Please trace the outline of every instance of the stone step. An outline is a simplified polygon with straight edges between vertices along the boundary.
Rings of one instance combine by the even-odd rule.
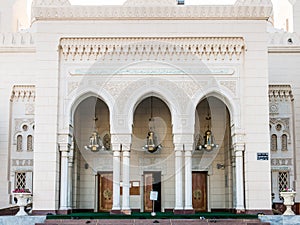
[[[222,225],[270,225],[270,223],[261,222],[260,220],[250,219],[201,219],[203,220],[197,219],[125,219],[121,220],[113,219],[69,219],[56,219],[52,220],[47,220],[43,223],[36,223],[36,225],[84,225],[82,224],[89,225],[151,225],[155,224],[160,225],[211,225],[215,224]]]

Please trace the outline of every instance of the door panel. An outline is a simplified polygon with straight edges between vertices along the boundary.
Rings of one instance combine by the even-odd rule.
[[[111,173],[107,173],[99,175],[99,202],[99,210],[102,211],[109,211],[112,209],[113,199],[113,174]]]
[[[157,201],[154,201],[154,211],[156,212],[160,212],[161,210],[161,172],[145,172],[144,175],[144,183],[145,181],[144,190],[144,211],[147,212],[152,212],[153,208],[153,203],[150,199],[150,192],[153,191],[157,191],[158,193],[158,197]]]
[[[193,197],[192,202],[194,210],[199,212],[207,211],[207,172],[193,172],[192,175],[192,192],[193,190],[192,197]]]

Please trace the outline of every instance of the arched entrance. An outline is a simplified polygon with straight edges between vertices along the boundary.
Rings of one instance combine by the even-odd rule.
[[[74,150],[73,191],[73,196],[74,208],[86,211],[109,211],[112,209],[113,195],[113,189],[112,174],[113,170],[112,165],[112,159],[110,135],[110,119],[108,107],[104,101],[94,96],[85,98],[77,107],[74,114]],[[98,143],[94,137],[95,131],[101,139]]]
[[[174,149],[173,144],[171,120],[171,114],[167,105],[160,99],[152,96],[151,96],[146,98],[138,104],[134,112],[133,119],[133,130],[131,158],[131,168],[130,176],[132,180],[131,194],[130,199],[133,207],[145,212],[149,212],[153,210],[153,201],[151,201],[150,194],[152,190],[158,194],[157,199],[154,203],[154,208],[156,212],[164,211],[169,208],[173,208],[174,194],[170,190],[174,185],[174,179],[173,172],[168,166],[172,165],[174,159],[173,154]],[[149,147],[149,133],[151,130],[153,133],[154,149]],[[133,187],[133,184],[139,185],[139,191],[137,187]],[[147,135],[148,137],[148,147],[147,144]]]
[[[232,151],[230,123],[230,114],[226,105],[219,99],[215,97],[207,97],[198,104],[196,110],[195,135],[196,150],[193,155],[192,172],[192,195],[193,207],[195,211],[212,211],[223,210],[221,211],[232,209],[233,205],[233,182]]]

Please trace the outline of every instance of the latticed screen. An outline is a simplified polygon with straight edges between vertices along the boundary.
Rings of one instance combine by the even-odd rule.
[[[25,189],[26,185],[26,173],[24,172],[17,172],[16,175],[16,179],[15,188],[18,189]]]
[[[289,186],[289,173],[287,172],[279,172],[278,176],[279,192],[280,192],[285,189],[287,188],[291,188]]]

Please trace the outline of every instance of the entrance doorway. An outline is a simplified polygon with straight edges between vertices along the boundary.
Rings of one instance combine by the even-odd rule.
[[[153,191],[157,191],[158,193],[158,197],[157,201],[154,201],[154,211],[156,212],[160,212],[161,210],[161,172],[145,172],[144,175],[144,212],[152,212],[153,208],[153,201],[150,200],[150,192]]]
[[[206,212],[207,210],[207,172],[193,172],[192,175],[192,197],[193,197],[192,201],[193,209],[197,212]]]
[[[98,197],[99,211],[104,211],[106,212],[111,210],[112,209],[113,201],[113,174],[111,173],[103,173],[98,175],[98,188],[99,186]]]

